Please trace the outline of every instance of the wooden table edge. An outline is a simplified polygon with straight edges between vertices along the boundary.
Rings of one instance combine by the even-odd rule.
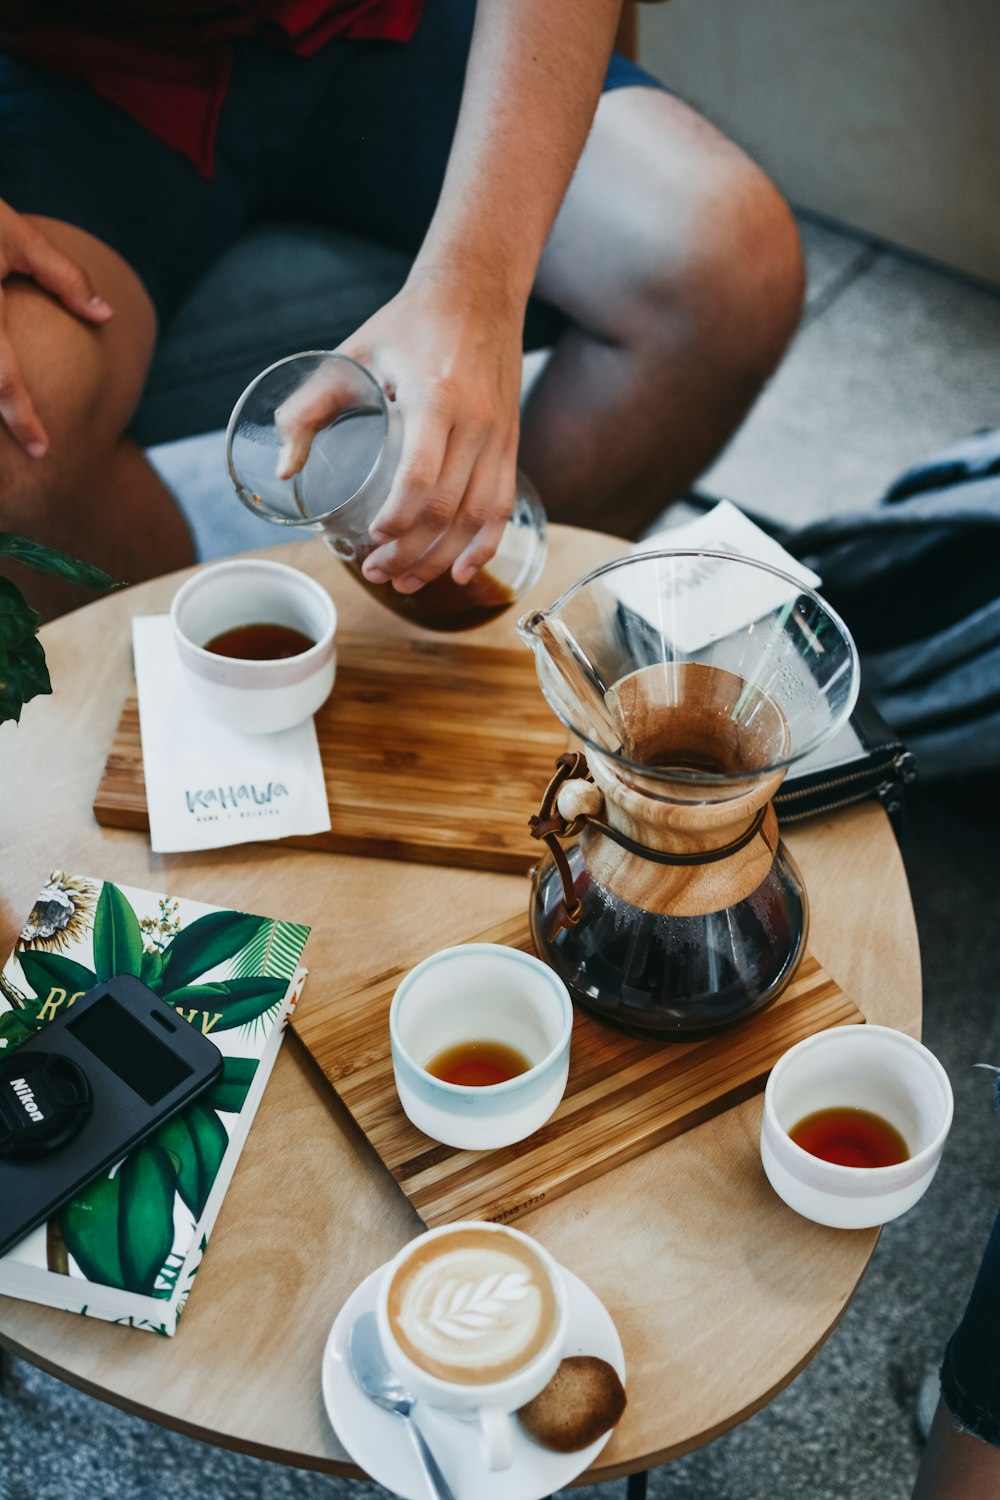
[[[0,1330],[0,1348],[58,1380],[107,1405],[181,1435],[230,1452],[307,1471],[377,1483],[373,1476],[353,1462],[329,1459],[235,1438],[212,1429],[201,1428],[136,1402],[130,1402],[76,1374],[67,1372],[51,1361],[20,1345]],[[698,1450],[737,1427],[770,1404],[807,1367],[838,1326],[851,1301],[849,1296],[835,1320],[821,1337],[783,1379],[771,1386],[728,1420],[690,1440],[670,1446],[636,1460],[588,1468],[562,1488],[573,1488],[604,1483],[659,1467]],[[876,1231],[858,1282],[863,1277],[877,1245],[880,1231]]]

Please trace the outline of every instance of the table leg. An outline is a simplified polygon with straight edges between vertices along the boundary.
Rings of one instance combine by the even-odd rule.
[[[643,1470],[632,1474],[628,1476],[626,1490],[626,1500],[646,1500],[648,1480],[648,1471]]]

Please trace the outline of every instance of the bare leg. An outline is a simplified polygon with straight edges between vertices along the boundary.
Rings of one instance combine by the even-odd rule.
[[[193,562],[193,546],[180,510],[137,446],[122,436],[140,397],[155,338],[155,313],[139,278],[117,254],[85,232],[53,220],[37,220],[46,235],[88,269],[94,286],[113,306],[116,315],[102,328],[82,323],[30,280],[11,276],[4,284],[8,328],[23,374],[51,443],[47,456],[32,460],[0,427],[0,528],[66,550],[131,583]],[[46,620],[88,601],[90,596],[71,585],[10,563],[4,570]]]
[[[805,279],[797,231],[789,209],[768,179],[747,157],[679,100],[653,89],[632,86],[604,95],[592,132],[540,263],[535,289],[574,320],[527,398],[519,460],[537,484],[553,518],[634,535],[703,470],[731,437],[780,359],[800,317]]]
[[[1000,1494],[1000,1452],[990,1444],[956,1427],[944,1402],[939,1402],[911,1500],[995,1500]]]

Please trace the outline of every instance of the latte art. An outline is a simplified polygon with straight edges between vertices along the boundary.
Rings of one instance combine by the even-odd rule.
[[[393,1277],[388,1296],[388,1316],[393,1335],[412,1361],[430,1374],[449,1381],[479,1385],[504,1379],[529,1363],[550,1341],[558,1322],[557,1303],[548,1272],[530,1246],[502,1231],[468,1228],[430,1240],[408,1257]]]

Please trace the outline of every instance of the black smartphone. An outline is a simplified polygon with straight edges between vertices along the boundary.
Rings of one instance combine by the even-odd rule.
[[[217,1047],[135,977],[122,975],[97,985],[9,1054],[0,1053],[0,1254],[49,1217],[85,1185],[115,1165],[167,1118],[179,1111],[213,1083],[222,1072],[223,1058]]]

